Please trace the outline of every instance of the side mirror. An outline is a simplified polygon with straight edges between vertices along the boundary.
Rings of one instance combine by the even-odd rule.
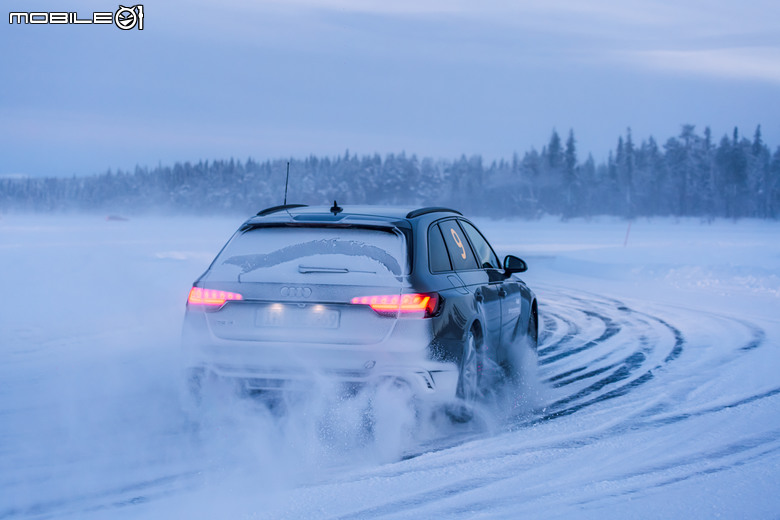
[[[516,273],[521,273],[527,271],[528,267],[527,263],[523,260],[515,256],[511,255],[507,255],[504,259],[503,266],[506,276]]]

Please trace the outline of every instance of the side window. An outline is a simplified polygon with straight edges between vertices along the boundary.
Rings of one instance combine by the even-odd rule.
[[[500,264],[498,258],[486,240],[478,230],[473,225],[466,221],[459,221],[468,237],[475,251],[479,265],[483,268],[487,269],[491,268],[496,269],[500,269]]]
[[[432,273],[452,271],[452,268],[447,250],[439,226],[435,224],[429,228],[428,235],[428,242],[429,264],[430,269]]]
[[[440,223],[441,232],[448,250],[451,263],[455,270],[466,270],[479,268],[473,254],[470,246],[463,231],[456,220],[447,220]]]

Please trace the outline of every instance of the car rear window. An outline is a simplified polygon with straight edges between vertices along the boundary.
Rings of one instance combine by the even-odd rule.
[[[451,263],[455,270],[464,270],[477,269],[478,265],[467,239],[463,231],[458,224],[456,220],[447,220],[440,223],[441,231],[449,253]]]
[[[429,259],[429,266],[432,273],[452,271],[452,268],[448,252],[446,248],[445,243],[438,225],[434,224],[429,229],[428,243]]]
[[[391,229],[383,230],[359,228],[312,227],[260,227],[237,233],[228,243],[213,262],[208,274],[209,279],[215,281],[311,281],[326,278],[328,282],[339,283],[377,283],[377,277],[396,279],[409,273],[409,267],[406,240],[400,231]]]

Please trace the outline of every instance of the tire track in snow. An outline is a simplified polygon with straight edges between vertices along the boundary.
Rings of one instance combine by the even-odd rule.
[[[550,341],[550,336],[542,336],[543,345],[539,349],[539,364],[545,375],[544,381],[555,389],[570,387],[568,393],[546,406],[541,416],[532,421],[537,422],[571,414],[588,406],[621,396],[652,379],[654,370],[678,357],[684,349],[685,339],[680,331],[659,318],[637,311],[618,301],[596,296],[586,298],[557,291],[548,303],[541,305],[540,313],[550,314],[545,322],[567,322],[572,319],[567,315],[580,313],[593,323],[600,322],[599,326],[592,326],[587,329],[590,333],[564,337]],[[661,363],[656,359],[659,351],[668,352]],[[591,351],[596,351],[599,355],[591,356]]]
[[[596,338],[584,334],[557,338],[545,334],[540,336],[539,363],[545,374],[544,381],[553,388],[559,389],[577,384],[588,384],[584,388],[577,386],[569,393],[547,406],[541,417],[533,419],[533,423],[571,414],[589,406],[624,395],[654,378],[657,371],[675,361],[683,354],[687,341],[681,330],[661,317],[631,308],[620,300],[596,295],[584,297],[579,293],[573,295],[563,290],[554,290],[551,303],[541,305],[540,313],[545,312],[545,323],[568,323],[573,321],[569,314],[584,313],[590,320],[600,320],[603,324],[603,332]],[[696,313],[718,321],[728,323],[730,327],[746,329],[751,338],[743,344],[734,346],[733,351],[738,353],[751,351],[758,348],[765,342],[766,334],[760,327],[745,321],[725,316],[716,316],[705,313]],[[594,348],[603,355],[593,358],[582,355]],[[623,357],[611,363],[602,364],[619,352],[624,352]],[[656,358],[660,352],[666,353],[661,361]],[[570,368],[572,362],[577,365]]]
[[[573,414],[592,406],[625,396],[656,378],[658,373],[681,357],[688,342],[682,331],[664,318],[647,312],[637,310],[616,299],[595,295],[573,294],[563,289],[552,289],[550,294],[546,294],[540,312],[545,328],[540,334],[539,359],[545,385],[564,392],[530,416],[526,415],[510,418],[506,426],[510,430],[517,430]],[[760,327],[741,320],[723,316],[712,316],[720,323],[749,330],[750,339],[743,344],[734,345],[732,352],[744,352],[756,349],[763,344],[766,335]],[[642,421],[632,423],[632,427],[654,427],[669,421],[696,417],[706,413],[713,413],[775,395],[773,390],[764,395],[750,396],[733,403],[712,407],[706,411],[679,414],[655,424]],[[407,459],[427,452],[440,450],[479,438],[479,433],[470,431],[432,445],[429,450],[409,454]],[[707,313],[688,311],[698,315],[710,317]]]
[[[117,487],[112,489],[102,490],[61,499],[54,499],[37,503],[29,506],[12,508],[0,510],[0,520],[15,518],[27,518],[32,517],[41,519],[62,516],[68,514],[87,513],[107,509],[112,509],[147,502],[152,499],[170,495],[185,488],[191,488],[201,475],[202,471],[188,471],[175,474],[162,476]]]

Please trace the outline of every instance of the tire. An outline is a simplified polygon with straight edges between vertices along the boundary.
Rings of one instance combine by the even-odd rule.
[[[479,338],[472,328],[469,332],[463,345],[463,355],[460,360],[460,364],[456,394],[459,402],[450,413],[451,418],[458,422],[466,422],[471,420],[474,415],[474,407],[482,397],[482,350]]]
[[[188,411],[194,411],[200,409],[203,400],[204,386],[206,375],[203,370],[197,369],[187,369],[184,375],[184,383],[183,404]]]
[[[521,373],[525,364],[529,363],[529,351],[531,355],[530,359],[536,360],[538,348],[538,335],[537,314],[532,310],[528,322],[527,330],[524,337],[519,341],[510,346],[505,346],[507,349],[506,358],[502,364],[504,371],[504,376],[507,383],[518,385],[521,381],[522,377]]]
[[[184,383],[183,402],[185,410],[199,413],[210,406],[220,405],[227,400],[245,395],[243,387],[238,381],[220,377],[211,371],[200,369],[190,369],[185,371]]]
[[[538,349],[538,322],[537,313],[532,310],[531,314],[529,318],[529,322],[527,334],[529,345],[533,352],[536,353]]]

